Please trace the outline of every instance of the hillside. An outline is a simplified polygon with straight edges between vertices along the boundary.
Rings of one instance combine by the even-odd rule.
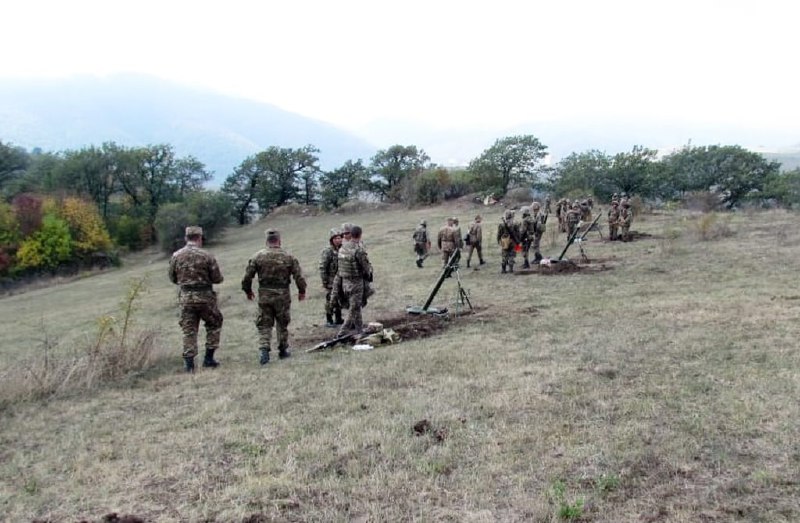
[[[194,155],[215,173],[215,181],[218,185],[247,156],[273,145],[284,147],[301,147],[311,143],[320,149],[320,164],[326,168],[337,167],[348,159],[369,158],[378,150],[367,142],[331,125],[282,110],[272,105],[222,95],[188,87],[147,76],[131,75],[115,75],[107,77],[73,77],[55,80],[4,80],[0,85],[0,139],[28,148],[39,147],[47,151],[58,151],[111,141],[130,146],[164,143],[173,144],[180,155]]]
[[[254,225],[232,231],[208,249],[217,255],[226,280],[217,289],[224,317],[219,369],[182,374],[174,287],[167,281],[167,258],[157,253],[139,253],[119,269],[0,299],[0,406],[16,388],[43,378],[34,362],[71,358],[93,344],[101,315],[116,315],[130,281],[146,278],[148,290],[135,317],[135,327],[155,333],[156,355],[152,368],[79,394],[65,386],[46,399],[17,401],[0,408],[0,511],[8,521],[95,521],[112,512],[160,522],[197,521],[574,521],[619,523],[649,521],[799,521],[800,361],[796,262],[800,248],[796,214],[780,211],[718,215],[663,213],[636,217],[633,243],[606,242],[593,232],[582,245],[589,263],[573,247],[568,254],[576,263],[569,271],[536,270],[501,276],[494,237],[501,210],[460,203],[436,208],[391,208],[355,215],[275,215]],[[416,223],[424,217],[434,231],[447,215],[459,215],[464,226],[477,211],[484,215],[486,266],[478,272],[461,267],[460,276],[476,308],[394,345],[359,352],[343,348],[308,355],[303,351],[332,332],[323,327],[323,293],[315,268],[329,228],[347,220],[363,225],[377,292],[364,312],[365,321],[417,321],[403,312],[406,305],[421,304],[440,272],[435,254],[420,271],[415,265],[409,238]],[[254,306],[239,289],[247,259],[262,246],[266,227],[282,230],[285,247],[297,255],[310,283],[308,300],[292,303],[291,343],[295,356],[262,369],[258,364]],[[557,256],[564,241],[550,221],[541,246],[544,255]],[[453,307],[457,282],[448,279],[434,305]]]

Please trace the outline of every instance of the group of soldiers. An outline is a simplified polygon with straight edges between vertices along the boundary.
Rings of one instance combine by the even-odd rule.
[[[203,367],[215,368],[220,365],[214,356],[219,346],[223,317],[218,307],[213,285],[222,283],[223,277],[214,256],[202,249],[204,233],[200,227],[190,226],[185,229],[186,245],[172,255],[169,266],[169,279],[179,287],[180,324],[183,335],[184,368],[188,372],[194,372],[200,322],[205,323],[206,341]],[[337,337],[360,334],[363,330],[362,310],[372,293],[373,270],[362,240],[362,227],[347,223],[329,231],[328,244],[320,253],[319,274],[325,294],[326,327],[338,328]],[[307,284],[297,259],[281,248],[281,236],[277,230],[267,229],[265,248],[258,251],[248,262],[241,286],[248,300],[254,301],[253,280],[258,277],[258,312],[255,323],[257,328],[261,366],[270,362],[272,329],[276,328],[278,358],[290,358],[288,329],[291,305],[290,285],[293,280],[298,290],[298,300],[303,301],[306,296]],[[533,264],[542,260],[540,245],[550,211],[551,201],[548,196],[543,209],[539,202],[520,208],[522,220],[515,220],[515,210],[505,210],[497,227],[496,240],[501,252],[501,273],[513,273],[517,254],[521,254],[524,269],[531,268],[530,251],[533,250]],[[455,251],[467,248],[466,268],[471,266],[473,253],[477,252],[478,266],[486,264],[483,254],[482,216],[476,215],[463,236],[457,217],[449,217],[437,233],[436,243],[441,253],[443,267],[447,265]],[[610,240],[629,241],[633,215],[630,200],[625,194],[614,194],[607,214]],[[562,198],[555,204],[560,230],[571,237],[581,223],[590,221],[593,204],[592,198],[571,202]],[[432,243],[426,221],[422,219],[412,235],[417,267],[421,268],[429,255]]]
[[[213,285],[223,283],[223,278],[215,257],[203,248],[203,232],[201,227],[191,226],[185,229],[186,245],[171,256],[168,275],[171,282],[179,286],[180,324],[183,335],[183,349],[184,371],[191,373],[195,371],[195,358],[198,352],[198,331],[201,320],[207,330],[203,367],[214,368],[220,366],[214,355],[219,348],[223,317],[219,309]],[[307,284],[297,258],[281,248],[281,236],[277,230],[267,229],[266,234],[266,246],[255,254],[248,262],[241,285],[247,299],[258,303],[258,312],[255,323],[258,331],[260,365],[267,365],[270,361],[272,331],[275,326],[279,359],[290,358],[288,326],[291,320],[291,302],[290,285],[293,279],[298,291],[298,300],[303,301],[306,296]],[[328,326],[339,327],[338,336],[361,333],[363,329],[361,310],[371,293],[372,268],[362,242],[362,228],[356,225],[344,224],[341,230],[331,230],[328,247],[323,250],[320,261],[320,274],[326,294],[325,312]],[[253,280],[258,277],[257,298],[253,288]],[[345,308],[348,312],[346,319],[341,316]]]

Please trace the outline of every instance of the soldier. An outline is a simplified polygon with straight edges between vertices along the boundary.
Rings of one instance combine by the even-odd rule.
[[[619,205],[618,200],[612,200],[610,209],[609,209],[608,213],[609,241],[615,241],[619,239],[618,234],[619,222],[620,216]]]
[[[186,245],[172,255],[169,265],[169,278],[172,283],[180,286],[179,299],[181,311],[179,324],[183,333],[183,349],[184,367],[186,372],[195,372],[194,358],[197,354],[197,340],[199,325],[202,319],[206,332],[206,343],[203,367],[216,368],[219,364],[214,358],[214,353],[219,347],[223,317],[217,306],[217,297],[212,285],[222,283],[223,278],[216,260],[213,255],[202,249],[203,241],[202,227],[190,226],[185,229]]]
[[[252,280],[257,275],[259,284],[258,295],[259,313],[255,322],[258,330],[260,359],[260,365],[267,365],[270,360],[270,347],[273,324],[276,328],[279,358],[284,359],[290,357],[288,342],[288,326],[291,320],[290,313],[291,304],[290,283],[292,278],[298,290],[298,301],[304,301],[306,294],[306,283],[297,259],[281,248],[281,238],[278,230],[268,229],[266,233],[266,248],[259,251],[249,260],[242,282],[242,289],[251,302],[255,296],[252,290]]]
[[[543,258],[540,252],[540,245],[542,236],[546,229],[547,212],[543,213],[541,211],[541,207],[539,202],[534,201],[531,206],[533,223],[534,221],[532,246],[534,251],[534,262],[537,263]]]
[[[342,243],[342,236],[340,231],[332,228],[329,232],[329,246],[323,249],[320,257],[319,268],[320,276],[323,287],[326,292],[325,310],[326,314],[326,326],[332,328],[343,323],[341,305],[338,299],[331,301],[331,293],[338,267],[338,251]]]
[[[620,212],[620,217],[619,219],[621,231],[621,235],[620,239],[625,242],[631,241],[630,229],[633,219],[633,211],[631,208],[630,202],[626,197],[621,204],[622,208]]]
[[[482,218],[480,215],[476,215],[468,230],[469,246],[466,267],[469,268],[472,255],[474,250],[476,250],[480,265],[486,264],[482,256]]]
[[[567,198],[562,198],[559,216],[559,223],[560,227],[559,228],[560,232],[567,232],[567,224],[566,217],[569,212],[570,208],[570,204]]]
[[[567,239],[571,237],[577,229],[581,220],[581,210],[579,202],[577,200],[572,204],[572,208],[567,212],[565,219]]]
[[[454,218],[448,217],[444,226],[439,231],[437,237],[437,245],[442,254],[443,267],[447,265],[450,257],[458,247],[459,243],[459,238],[457,238],[457,231],[454,225]]]
[[[507,267],[509,273],[513,273],[513,267],[515,260],[517,246],[520,240],[520,228],[518,223],[514,222],[514,210],[506,210],[500,224],[498,226],[497,241],[501,248],[501,273],[506,273]]]
[[[365,292],[365,283],[373,280],[372,266],[369,261],[368,256],[361,243],[362,231],[360,227],[354,225],[351,230],[352,237],[350,241],[343,243],[338,253],[338,273],[342,281],[342,289],[345,297],[349,303],[348,315],[336,336],[343,336],[349,331],[359,334],[363,331],[362,308]]]
[[[529,256],[529,251],[534,235],[534,222],[531,216],[530,208],[526,206],[521,208],[522,214],[522,221],[520,225],[520,239],[522,243],[523,269],[530,269]]]
[[[427,225],[425,220],[421,220],[414,232],[412,238],[414,241],[414,250],[416,254],[416,264],[418,268],[423,268],[423,261],[427,258],[430,247],[430,241],[427,230]]]
[[[615,193],[612,194],[611,201],[612,203],[615,202],[619,203],[619,194],[615,192]]]
[[[588,223],[592,221],[591,208],[588,199],[585,199],[580,202],[581,220]]]
[[[459,219],[456,217],[452,217],[453,225],[456,231],[455,235],[457,239],[456,246],[459,250],[463,249],[464,243],[464,238],[463,238],[459,223]]]
[[[544,213],[548,216],[551,212],[551,198],[548,194],[545,199]]]

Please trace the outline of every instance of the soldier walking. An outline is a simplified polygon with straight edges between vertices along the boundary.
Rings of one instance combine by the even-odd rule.
[[[351,240],[343,243],[338,253],[338,274],[342,282],[342,291],[345,299],[349,304],[347,317],[336,336],[342,336],[350,332],[357,334],[363,333],[362,307],[365,297],[365,284],[373,281],[373,271],[366,251],[361,243],[362,233],[361,227],[354,225],[351,229]]]
[[[466,267],[469,268],[473,251],[477,251],[477,256],[479,261],[479,265],[484,265],[485,263],[482,254],[482,218],[480,215],[476,215],[474,220],[470,225],[468,231],[469,245]]]
[[[427,225],[425,220],[421,220],[414,232],[412,238],[414,241],[414,251],[416,255],[416,264],[418,268],[423,268],[423,261],[427,258],[431,243],[427,231]]]
[[[329,246],[322,250],[319,265],[319,270],[323,288],[326,292],[325,299],[326,326],[334,328],[339,325],[343,324],[341,303],[337,300],[330,300],[335,278],[338,270],[338,251],[342,243],[343,239],[340,231],[332,228],[329,232]]]
[[[179,324],[183,333],[183,351],[184,367],[186,372],[194,372],[195,367],[194,360],[197,353],[197,340],[200,321],[203,321],[206,332],[206,341],[203,367],[215,368],[220,365],[214,358],[214,353],[219,347],[223,317],[217,306],[217,297],[212,285],[222,283],[223,278],[215,257],[203,249],[203,232],[201,227],[190,226],[185,229],[186,245],[174,253],[170,259],[168,275],[171,282],[180,287],[178,300],[181,308]]]
[[[440,250],[442,254],[442,261],[443,267],[446,266],[451,256],[460,244],[460,238],[457,237],[458,231],[454,225],[454,218],[448,217],[445,224],[439,231],[437,237],[437,246]]]
[[[506,273],[508,268],[508,273],[513,273],[513,268],[515,260],[517,246],[520,240],[520,229],[519,224],[514,221],[514,210],[506,210],[500,224],[498,225],[497,238],[497,242],[500,246],[501,250],[501,273]]]
[[[273,326],[276,326],[279,359],[290,358],[288,326],[291,320],[290,312],[291,304],[290,284],[292,278],[298,290],[298,301],[304,301],[306,294],[306,283],[297,259],[281,248],[281,236],[277,230],[270,229],[266,230],[266,248],[259,251],[249,260],[242,282],[242,289],[251,302],[255,297],[252,288],[252,279],[258,275],[258,300],[259,312],[256,319],[259,340],[260,364],[265,366],[270,360],[270,347]]]

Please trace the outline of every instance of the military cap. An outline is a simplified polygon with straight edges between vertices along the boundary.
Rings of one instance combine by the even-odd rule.
[[[424,220],[421,220],[419,224],[422,226],[426,226],[427,225],[426,220],[422,219]]]
[[[280,232],[275,229],[267,229],[265,233],[266,239],[269,242],[275,241],[280,239]]]
[[[186,237],[193,236],[201,236],[203,235],[203,231],[202,227],[198,226],[187,226],[185,229],[185,235]]]

